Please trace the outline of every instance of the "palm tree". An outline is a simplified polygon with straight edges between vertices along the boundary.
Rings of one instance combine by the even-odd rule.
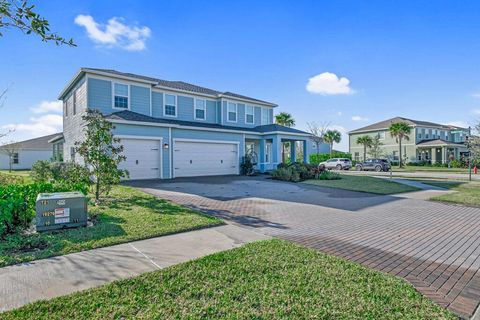
[[[333,144],[335,143],[339,143],[341,140],[341,133],[337,130],[327,130],[324,135],[324,141],[330,145],[330,157],[332,157],[333,151]]]
[[[367,147],[371,147],[373,143],[373,140],[371,136],[365,135],[357,138],[356,143],[359,144],[363,145],[364,149],[364,150],[363,158],[365,162],[366,160]]]
[[[281,112],[275,116],[275,122],[280,125],[288,127],[292,127],[295,126],[295,121],[291,114],[286,112]]]
[[[275,122],[280,125],[288,127],[292,127],[295,126],[295,121],[291,114],[286,112],[281,112],[275,116]],[[289,147],[290,145],[289,141],[284,143],[282,143],[282,162],[285,163],[285,149],[287,143]]]
[[[396,123],[392,123],[389,128],[390,134],[391,136],[396,138],[396,140],[399,145],[399,168],[403,168],[402,157],[402,140],[404,139],[408,141],[409,139],[409,135],[411,132],[411,128],[409,124],[405,122],[398,122]]]

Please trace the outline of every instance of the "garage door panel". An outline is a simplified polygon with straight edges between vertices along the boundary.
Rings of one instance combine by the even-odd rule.
[[[141,139],[122,139],[121,143],[124,147],[124,151],[123,153],[126,157],[126,161],[122,162],[119,167],[128,170],[130,175],[130,179],[149,179],[160,178],[160,144],[159,140]]]
[[[238,145],[234,143],[216,143],[199,141],[197,142],[175,141],[174,152],[174,169],[175,177],[201,176],[214,175],[219,175],[238,174]]]

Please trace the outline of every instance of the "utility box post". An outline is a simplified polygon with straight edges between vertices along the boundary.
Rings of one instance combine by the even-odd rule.
[[[80,192],[64,192],[62,193],[42,193],[37,196],[36,205],[36,227],[37,231],[46,231],[67,228],[79,227],[87,225],[87,204],[86,197]]]

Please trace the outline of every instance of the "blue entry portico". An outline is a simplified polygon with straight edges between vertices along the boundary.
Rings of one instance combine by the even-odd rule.
[[[127,161],[123,164],[130,173],[131,179],[168,178],[205,175],[230,174],[239,174],[241,161],[246,154],[254,154],[256,158],[255,170],[265,172],[275,169],[283,161],[303,161],[308,162],[309,154],[316,151],[308,133],[303,131],[275,124],[273,120],[273,110],[277,105],[270,102],[234,93],[214,90],[180,81],[171,81],[112,70],[87,68],[81,68],[58,97],[63,101],[64,134],[63,151],[65,161],[83,161],[75,153],[74,143],[84,137],[82,115],[89,109],[96,109],[102,112],[107,120],[115,125],[114,134],[122,140]],[[328,152],[328,145],[322,145],[322,151]]]

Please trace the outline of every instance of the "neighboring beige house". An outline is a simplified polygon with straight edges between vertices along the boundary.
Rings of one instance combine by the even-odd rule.
[[[412,129],[408,140],[402,140],[402,157],[406,163],[411,162],[446,163],[451,159],[460,159],[467,151],[465,144],[465,139],[470,133],[470,129],[447,125],[423,121],[414,120],[400,117],[396,117],[391,119],[386,120],[363,127],[349,132],[349,149],[353,159],[359,161],[363,160],[364,147],[356,143],[358,137],[368,135],[373,137],[378,136],[383,144],[382,149],[382,157],[387,158],[392,161],[398,161],[399,149],[396,139],[390,135],[389,128],[392,123],[405,122],[409,124]]]

